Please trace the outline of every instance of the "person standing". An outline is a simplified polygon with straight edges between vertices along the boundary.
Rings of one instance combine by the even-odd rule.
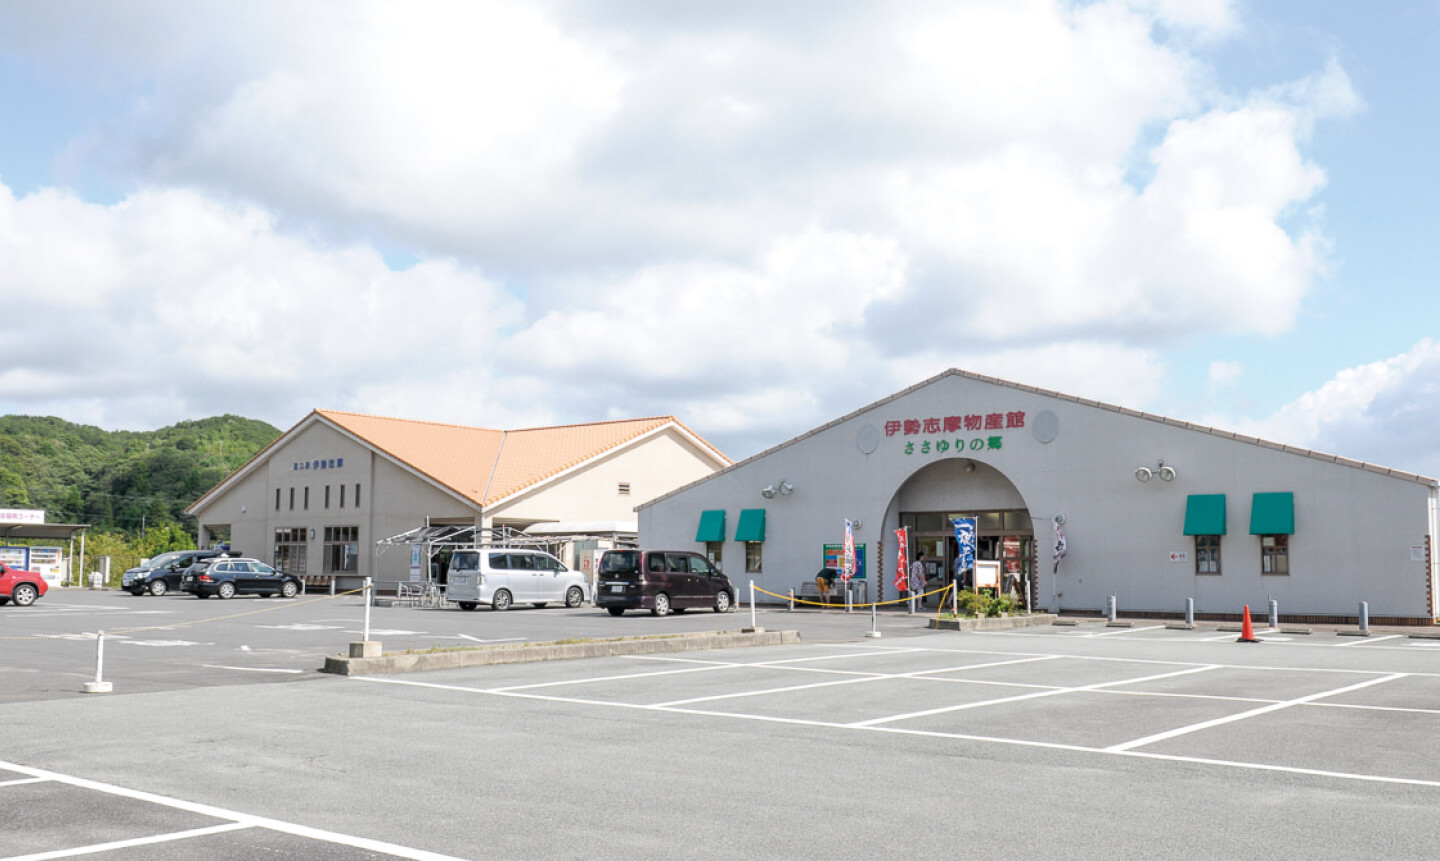
[[[920,606],[924,606],[923,594],[925,590],[927,567],[925,563],[926,555],[922,550],[917,555],[910,568],[909,577],[910,592],[912,599],[916,596],[922,596],[919,600]]]

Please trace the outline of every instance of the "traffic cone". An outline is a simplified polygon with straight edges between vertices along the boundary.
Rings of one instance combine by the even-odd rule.
[[[1238,638],[1237,642],[1257,643],[1260,642],[1254,635],[1250,611],[1248,604],[1244,606],[1241,636]]]

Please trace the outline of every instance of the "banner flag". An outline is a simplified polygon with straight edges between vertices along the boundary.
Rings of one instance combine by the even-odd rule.
[[[1054,556],[1054,573],[1058,573],[1059,562],[1067,555],[1068,549],[1067,541],[1062,528],[1058,515],[1054,522],[1055,535]]]
[[[844,535],[842,579],[848,582],[854,574],[856,569],[856,561],[855,546],[852,521],[847,518],[845,522]]]
[[[894,531],[896,537],[898,549],[897,560],[897,566],[895,574],[895,588],[901,592],[908,591],[908,527],[903,527]]]
[[[958,549],[956,560],[956,577],[975,567],[977,518],[960,518],[953,521]]]

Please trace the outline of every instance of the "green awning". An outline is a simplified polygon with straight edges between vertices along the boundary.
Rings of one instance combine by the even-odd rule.
[[[1289,535],[1294,533],[1294,509],[1292,492],[1280,492],[1278,493],[1255,493],[1253,497],[1250,534],[1255,535]]]
[[[696,542],[725,542],[725,520],[726,512],[722,510],[710,510],[702,512],[696,537]]]
[[[737,541],[748,541],[763,542],[765,538],[765,509],[746,509],[741,511],[735,539]]]
[[[1217,536],[1226,534],[1226,498],[1224,494],[1208,494],[1204,495],[1188,495],[1183,534],[1189,536]]]

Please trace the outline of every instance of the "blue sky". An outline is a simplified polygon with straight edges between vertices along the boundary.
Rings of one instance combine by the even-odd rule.
[[[1428,429],[1440,418],[1436,200],[1440,3],[975,0],[894,5],[875,2],[682,4],[542,2],[32,3],[0,0],[0,287],[12,332],[0,368],[0,410],[138,430],[228,411],[289,427],[314,406],[503,428],[671,413],[739,459],[953,366],[1427,474],[1440,475]]]

